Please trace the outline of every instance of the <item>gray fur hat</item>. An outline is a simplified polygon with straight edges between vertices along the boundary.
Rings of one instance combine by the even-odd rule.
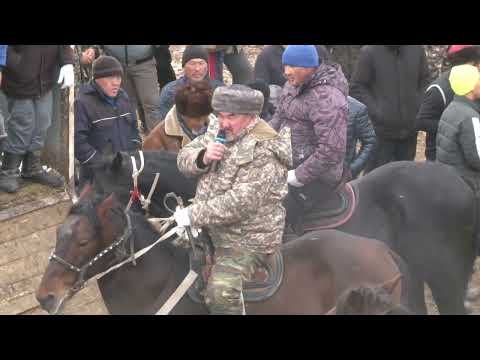
[[[263,107],[264,97],[261,92],[243,85],[234,84],[230,86],[223,86],[217,87],[213,94],[212,103],[212,108],[218,112],[225,112],[239,114],[250,114],[259,115],[261,112]]]

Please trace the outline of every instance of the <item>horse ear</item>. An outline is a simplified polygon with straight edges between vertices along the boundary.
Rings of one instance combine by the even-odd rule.
[[[121,152],[117,152],[114,158],[113,157],[112,166],[112,170],[117,171],[121,169],[122,165],[123,158]]]
[[[401,284],[400,281],[403,276],[401,273],[398,273],[393,279],[389,280],[381,285],[381,286],[388,294],[392,295],[397,287],[398,286]]]

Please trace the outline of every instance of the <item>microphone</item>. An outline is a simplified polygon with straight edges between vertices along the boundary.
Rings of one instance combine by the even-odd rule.
[[[215,143],[225,144],[226,140],[226,136],[225,131],[226,130],[220,129],[217,134],[216,138],[215,139]],[[219,164],[220,161],[214,161],[212,164],[212,170],[213,172],[217,172]]]

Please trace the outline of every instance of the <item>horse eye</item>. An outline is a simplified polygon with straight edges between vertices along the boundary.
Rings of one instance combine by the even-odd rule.
[[[88,245],[88,241],[81,241],[79,244],[80,247],[86,247],[84,246]]]

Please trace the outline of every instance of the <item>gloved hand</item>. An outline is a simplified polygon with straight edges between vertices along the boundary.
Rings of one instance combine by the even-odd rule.
[[[295,170],[289,170],[288,172],[287,183],[292,186],[297,187],[302,187],[305,185],[298,181],[295,174]]]
[[[60,76],[59,74],[58,84],[61,84],[63,81],[63,85],[61,88],[63,89],[67,87],[70,87],[74,85],[74,69],[72,64],[67,64],[63,66],[62,66],[60,70]]]
[[[191,222],[189,214],[189,208],[178,208],[178,206],[174,214],[175,221],[176,221],[178,226],[186,227],[187,226],[191,226]]]

